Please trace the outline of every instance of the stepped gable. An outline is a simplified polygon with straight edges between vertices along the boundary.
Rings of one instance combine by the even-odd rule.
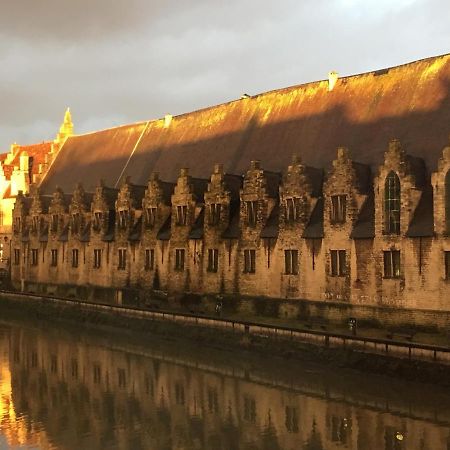
[[[26,145],[17,145],[14,157],[8,164],[3,164],[3,169],[6,179],[10,179],[15,166],[20,167],[20,156],[25,152],[30,158],[30,165],[29,169],[30,175],[30,181],[32,181],[32,176],[39,173],[39,164],[45,163],[46,156],[52,149],[52,142],[43,142],[38,144]],[[4,162],[9,153],[0,155],[0,161]]]
[[[181,167],[189,167],[192,177],[208,178],[214,163],[222,163],[226,173],[244,174],[252,160],[262,160],[265,170],[282,171],[291,163],[292,154],[298,154],[306,165],[322,168],[327,167],[334,158],[336,149],[341,146],[353,149],[358,162],[374,166],[382,164],[386,145],[392,138],[400,139],[410,155],[423,158],[430,171],[435,169],[442,148],[447,142],[450,129],[450,53],[382,70],[339,78],[330,91],[328,79],[269,92],[181,115],[68,138],[43,185],[44,192],[58,185],[69,190],[77,181],[81,181],[87,190],[93,189],[95,180],[103,176],[107,185],[114,186],[121,172],[126,171],[135,184],[146,184],[150,173],[157,170],[166,181],[176,181]]]
[[[70,192],[78,182],[82,183],[86,192],[94,192],[98,179],[103,179],[106,186],[113,187],[118,187],[121,179],[125,174],[130,174],[126,169],[126,165],[145,127],[146,122],[123,126],[100,131],[88,134],[68,137],[48,172],[41,185],[41,192],[46,193],[51,192],[58,186],[65,190]],[[137,184],[146,184],[148,180],[140,183],[132,176],[132,181]]]

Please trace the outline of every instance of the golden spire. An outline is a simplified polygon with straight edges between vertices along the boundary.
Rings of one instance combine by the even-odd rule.
[[[64,142],[66,138],[72,135],[73,135],[73,130],[74,128],[71,115],[70,108],[67,108],[67,109],[64,116],[64,120],[61,126],[58,134],[56,140],[59,144],[60,143]]]

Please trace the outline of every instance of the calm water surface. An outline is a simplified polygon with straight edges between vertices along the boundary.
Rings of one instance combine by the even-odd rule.
[[[357,450],[450,450],[450,393],[444,388],[408,383],[359,373],[254,356],[249,353],[225,352],[187,343],[182,340],[169,342],[147,335],[133,335],[125,332],[101,333],[47,323],[3,319],[0,323],[0,448],[67,449],[168,449],[251,450],[261,449],[318,450],[352,449]]]

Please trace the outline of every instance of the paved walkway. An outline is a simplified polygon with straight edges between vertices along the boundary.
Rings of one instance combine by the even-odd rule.
[[[357,330],[357,336],[385,339],[394,339],[398,341],[412,342],[450,347],[450,328],[447,333],[443,332],[416,332],[406,329],[393,329],[364,326],[358,325]],[[352,334],[349,328],[346,324],[326,323],[322,320],[314,320],[313,318],[309,321],[292,318],[278,318],[240,313],[228,313],[225,311],[220,316],[221,318],[235,320],[255,322],[272,325],[279,325],[293,328],[322,331],[335,332],[341,334]],[[188,308],[179,307],[168,309],[171,311],[183,313],[192,313],[200,315],[213,315],[214,313],[204,311],[202,313],[196,308],[190,309]],[[161,309],[168,310],[167,303],[158,304]]]

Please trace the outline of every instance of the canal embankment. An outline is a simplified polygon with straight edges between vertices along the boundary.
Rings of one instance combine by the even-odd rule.
[[[186,313],[86,302],[76,300],[12,292],[0,292],[0,310],[15,314],[49,320],[68,321],[87,327],[106,327],[152,333],[169,337],[175,335],[209,346],[224,348],[241,348],[264,354],[281,356],[286,358],[326,362],[328,364],[375,373],[382,373],[414,380],[444,384],[450,384],[450,347],[390,339],[385,339],[319,330],[295,328],[281,325]]]

